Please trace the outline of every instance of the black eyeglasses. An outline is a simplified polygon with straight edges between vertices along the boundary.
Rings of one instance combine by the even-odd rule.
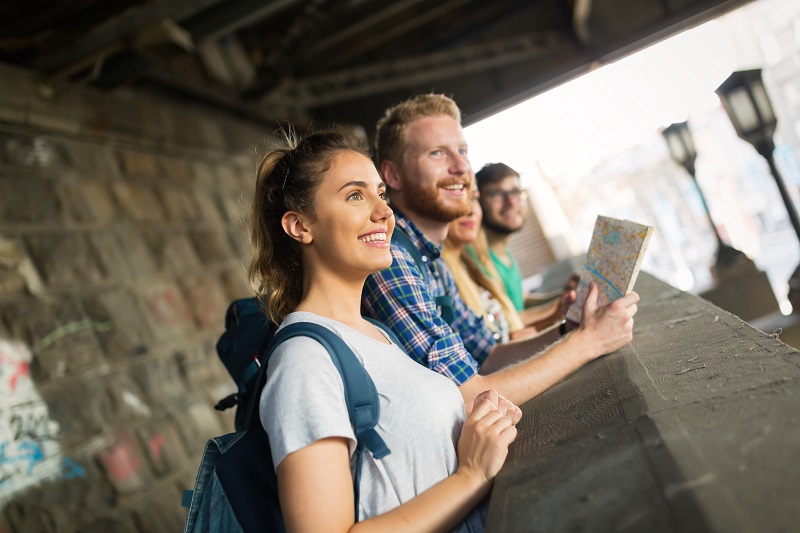
[[[527,197],[527,191],[518,188],[507,190],[497,189],[482,191],[481,195],[490,201],[495,202],[502,198],[503,202],[513,199],[518,201],[523,200]]]

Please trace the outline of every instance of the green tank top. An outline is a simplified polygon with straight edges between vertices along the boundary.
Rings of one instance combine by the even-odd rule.
[[[510,262],[510,266],[508,266],[502,261],[490,250],[489,252],[508,295],[517,310],[520,311],[524,309],[524,301],[522,287],[522,277],[519,265],[509,251],[505,252]]]

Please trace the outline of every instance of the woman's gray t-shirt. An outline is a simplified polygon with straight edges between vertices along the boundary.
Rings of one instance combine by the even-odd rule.
[[[465,417],[463,398],[452,381],[411,360],[397,345],[381,343],[339,322],[306,312],[294,312],[285,317],[282,327],[295,322],[313,322],[329,328],[348,344],[364,366],[374,382],[380,398],[380,419],[376,429],[392,453],[377,461],[369,453],[365,454],[360,487],[360,520],[384,513],[411,499],[455,472],[457,467],[456,445]],[[342,380],[325,348],[316,341],[307,337],[293,337],[277,348],[269,360],[267,382],[260,399],[261,421],[269,437],[275,468],[289,454],[324,438],[341,437],[349,439],[352,469],[354,465],[355,436],[348,417]]]

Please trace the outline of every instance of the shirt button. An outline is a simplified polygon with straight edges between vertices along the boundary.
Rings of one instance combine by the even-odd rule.
[[[428,257],[426,256],[422,256],[422,261],[426,263],[427,263],[428,259]]]

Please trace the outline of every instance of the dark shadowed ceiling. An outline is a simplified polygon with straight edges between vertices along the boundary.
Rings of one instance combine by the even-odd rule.
[[[301,128],[307,124],[358,123],[370,131],[380,113],[388,105],[415,94],[433,91],[452,94],[462,108],[467,124],[599,65],[744,4],[749,0],[260,0],[6,0],[0,4],[0,61],[35,69],[46,79],[66,79],[108,90],[130,85],[143,90],[165,92],[181,98],[199,99],[259,121],[290,120]]]

